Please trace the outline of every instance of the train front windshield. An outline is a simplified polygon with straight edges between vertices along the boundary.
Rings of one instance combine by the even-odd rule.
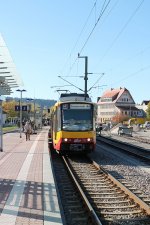
[[[71,103],[73,104],[66,104],[62,105],[62,129],[66,131],[89,131],[93,129],[93,106],[90,104],[75,104]]]

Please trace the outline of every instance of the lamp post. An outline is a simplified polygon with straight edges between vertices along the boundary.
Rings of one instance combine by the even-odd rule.
[[[22,138],[22,92],[23,92],[27,91],[23,89],[22,90],[20,89],[15,90],[19,92],[20,92],[20,138]]]

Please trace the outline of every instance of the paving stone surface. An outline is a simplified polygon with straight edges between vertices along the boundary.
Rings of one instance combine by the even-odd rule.
[[[25,225],[29,224],[48,225],[53,225],[62,224],[62,223],[54,181],[53,177],[48,149],[47,137],[48,129],[44,127],[42,130],[35,135],[31,135],[30,141],[26,141],[24,133],[20,139],[20,133],[9,133],[3,135],[3,152],[0,153],[0,225]]]

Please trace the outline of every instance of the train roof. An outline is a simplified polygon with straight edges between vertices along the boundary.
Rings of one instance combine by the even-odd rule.
[[[82,101],[87,102],[92,102],[91,99],[88,94],[84,95],[86,94],[71,93],[67,94],[69,93],[65,93],[61,94],[59,101],[62,102],[74,101],[78,102]]]
[[[51,111],[52,115],[53,113],[56,109],[58,107],[62,104],[68,103],[72,104],[73,103],[84,104],[88,103],[87,104],[95,105],[96,107],[96,103],[95,103],[91,101],[85,101],[85,99],[80,101],[79,100],[73,101],[75,100],[60,101],[56,102],[52,108],[51,106]]]

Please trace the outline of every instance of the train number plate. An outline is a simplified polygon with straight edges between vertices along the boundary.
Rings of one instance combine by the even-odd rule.
[[[70,150],[81,151],[82,149],[82,144],[70,144]]]

